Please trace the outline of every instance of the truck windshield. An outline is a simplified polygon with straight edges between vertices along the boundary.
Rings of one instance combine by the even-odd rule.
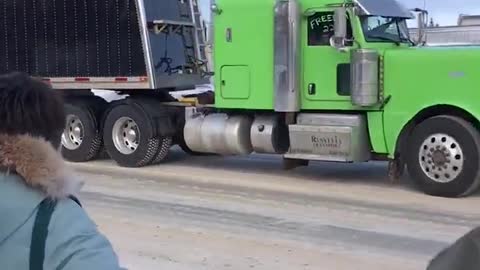
[[[395,18],[376,16],[362,16],[361,19],[362,27],[366,41],[369,42],[384,42],[407,43],[411,43],[411,41],[407,25],[406,20],[402,18]]]

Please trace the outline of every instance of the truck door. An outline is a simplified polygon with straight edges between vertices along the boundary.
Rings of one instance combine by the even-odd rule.
[[[334,32],[334,13],[333,9],[326,8],[324,9],[316,9],[314,14],[306,17],[303,21],[302,33],[303,37],[303,88],[304,104],[308,107],[308,104],[312,105],[312,100],[317,105],[318,101],[350,101],[350,88],[349,90],[350,73],[349,68],[350,56],[348,52],[340,52],[330,46],[330,38]],[[350,20],[348,20],[348,34],[350,39],[352,36],[352,29]]]

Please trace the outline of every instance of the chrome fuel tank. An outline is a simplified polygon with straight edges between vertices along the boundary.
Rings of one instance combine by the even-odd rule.
[[[184,130],[184,136],[187,146],[192,150],[197,152],[214,153],[224,155],[249,155],[253,150],[250,137],[250,131],[252,124],[252,119],[247,116],[232,116],[222,113],[215,113],[207,115],[196,115],[187,120]]]

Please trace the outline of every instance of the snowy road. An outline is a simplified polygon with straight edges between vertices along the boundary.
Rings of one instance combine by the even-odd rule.
[[[287,172],[281,170],[280,159],[267,156],[256,156],[249,158],[189,157],[180,152],[174,152],[169,162],[160,166],[138,169],[119,168],[109,161],[103,161],[73,165],[87,180],[81,199],[101,229],[112,241],[123,265],[129,269],[209,270],[222,269],[308,270],[333,269],[424,269],[429,259],[449,243],[480,223],[479,196],[456,200],[429,197],[418,192],[405,180],[395,184],[389,183],[385,176],[385,165],[380,163],[355,165],[317,163],[309,167]]]

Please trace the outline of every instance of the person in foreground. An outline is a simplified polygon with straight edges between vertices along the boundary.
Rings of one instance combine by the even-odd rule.
[[[443,250],[432,259],[427,267],[427,270],[476,270],[480,269],[480,227],[476,227],[462,236],[456,241],[454,243]]]
[[[81,186],[80,181],[75,180],[72,172],[67,169],[60,152],[61,137],[65,124],[65,114],[61,96],[41,81],[19,72],[0,76],[0,268],[6,270],[48,269],[63,270],[97,270],[120,269],[117,257],[110,243],[97,229],[95,225],[75,198]]]

